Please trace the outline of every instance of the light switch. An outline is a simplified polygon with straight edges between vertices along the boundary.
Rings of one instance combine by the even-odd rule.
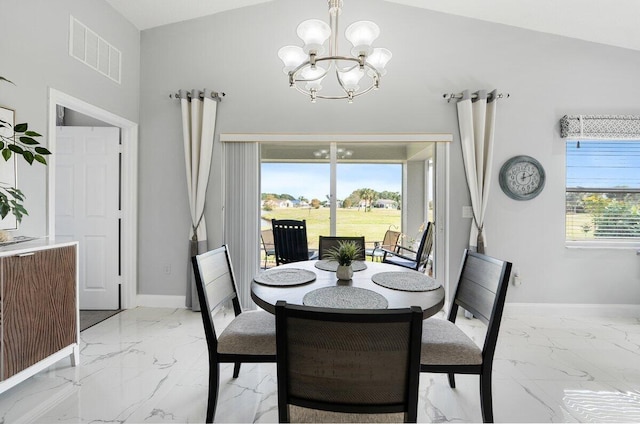
[[[463,206],[462,209],[462,218],[473,218],[473,210],[471,206]]]

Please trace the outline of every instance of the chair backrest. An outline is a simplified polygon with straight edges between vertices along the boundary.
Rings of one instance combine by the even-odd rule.
[[[355,259],[363,261],[365,260],[365,236],[357,236],[353,237],[349,236],[319,236],[319,259],[325,259],[323,254],[326,254],[329,249],[337,248],[339,246],[339,242],[344,241],[354,241],[356,245],[360,247],[360,255]]]
[[[478,253],[465,250],[459,279],[448,320],[454,322],[459,306],[470,312],[478,319],[487,325],[487,332],[484,343],[483,352],[484,361],[492,360],[500,326],[512,266],[510,262],[500,260]]]
[[[435,225],[431,222],[427,222],[427,225],[422,235],[421,241],[419,245],[418,249],[416,253],[416,270],[422,270],[426,265],[433,246],[434,236],[434,229]]]
[[[397,251],[398,247],[397,248],[398,242],[402,232],[391,230],[387,230],[383,239],[382,243],[380,247],[386,250],[391,251]]]
[[[366,310],[318,308],[288,304],[279,300],[276,305],[277,370],[279,416],[281,423],[289,420],[288,405],[296,405],[319,410],[355,413],[376,413],[405,412],[405,420],[415,422],[417,417],[417,402],[422,324],[422,313],[419,307],[382,310]]]
[[[309,260],[309,256],[306,225],[306,220],[280,220],[272,219],[272,228],[274,239],[276,263],[277,265],[289,263]]]
[[[274,241],[273,230],[271,229],[264,229],[266,230],[261,230],[261,239],[263,247],[264,252],[269,255],[269,251],[273,251],[274,249]]]
[[[227,246],[223,246],[205,253],[191,257],[195,276],[195,282],[199,300],[205,333],[210,352],[217,352],[217,338],[213,322],[213,311],[222,304],[232,299],[235,315],[239,315],[242,311],[237,296],[237,289],[232,266]]]

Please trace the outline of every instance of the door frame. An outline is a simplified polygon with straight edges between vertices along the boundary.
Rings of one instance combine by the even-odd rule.
[[[120,240],[121,282],[121,309],[128,309],[137,306],[137,184],[138,124],[50,87],[49,91],[48,128],[49,142],[48,146],[52,153],[48,159],[49,163],[47,178],[47,233],[50,240],[55,239],[55,196],[56,106],[59,105],[73,110],[102,121],[121,129],[122,150],[121,165],[121,235]]]

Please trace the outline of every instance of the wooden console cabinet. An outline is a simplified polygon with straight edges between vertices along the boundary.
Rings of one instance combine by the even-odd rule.
[[[60,360],[69,356],[74,367],[78,362],[79,346],[77,254],[77,243],[49,243],[40,241],[14,245],[14,249],[6,247],[0,250],[0,393]]]

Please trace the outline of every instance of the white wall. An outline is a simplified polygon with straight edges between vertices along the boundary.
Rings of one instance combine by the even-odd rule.
[[[493,186],[486,222],[488,253],[513,262],[523,276],[523,286],[510,288],[509,302],[590,303],[640,303],[640,263],[633,250],[567,250],[564,246],[564,144],[558,132],[558,119],[566,113],[639,114],[640,52],[590,43],[373,0],[349,0],[340,19],[344,26],[358,19],[371,19],[380,25],[382,33],[376,44],[390,49],[394,55],[379,91],[350,104],[335,101],[313,104],[289,88],[276,53],[281,46],[296,43],[295,28],[300,21],[310,18],[327,19],[326,3],[281,0],[141,32],[141,103],[140,278],[140,293],[182,295],[186,270],[186,241],[189,223],[182,152],[179,104],[167,96],[180,88],[210,88],[228,93],[219,108],[217,132],[444,132],[454,134],[451,152],[450,273],[456,276],[462,252],[467,243],[470,220],[462,218],[462,206],[469,204],[460,151],[455,105],[444,102],[440,95],[465,89],[497,89],[511,94],[511,99],[499,101]],[[527,202],[512,201],[499,190],[497,172],[502,162],[519,153],[534,156],[544,165],[548,177],[546,188],[538,198]],[[173,275],[163,275],[159,270],[170,262]]]
[[[48,92],[51,87],[135,122],[138,120],[140,70],[139,61],[140,35],[138,30],[102,0],[0,0],[0,75],[13,81],[16,85],[0,84],[0,105],[16,109],[16,122],[28,122],[31,129],[43,134],[42,141],[45,147],[48,143],[47,124]],[[122,84],[118,84],[71,57],[68,52],[69,15],[72,15],[120,50],[122,54]],[[23,220],[18,233],[33,236],[46,236],[47,214],[46,167],[37,165],[30,166],[20,158],[18,168],[18,185],[26,196],[25,207],[29,213]]]

